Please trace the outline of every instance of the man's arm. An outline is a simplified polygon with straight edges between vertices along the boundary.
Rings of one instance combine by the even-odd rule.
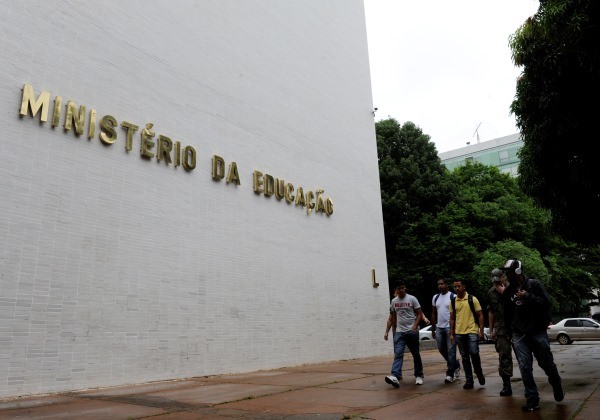
[[[480,310],[476,312],[476,314],[478,318],[479,330],[478,334],[481,341],[484,339],[484,319],[482,310]]]
[[[389,316],[386,323],[386,328],[384,336],[384,340],[388,341],[388,334],[390,330],[391,327],[392,329],[393,319],[393,313],[390,312]]]
[[[449,322],[450,328],[450,340],[451,344],[454,344],[455,340],[454,333],[455,335],[455,312],[450,309],[450,318]]]
[[[437,309],[435,304],[433,305],[432,305],[431,324],[432,337],[435,339],[437,320]]]
[[[418,308],[414,309],[414,311],[416,316],[412,327],[412,331],[416,331],[415,332],[419,330],[419,326],[420,322],[424,317],[423,313],[421,309],[422,308]]]
[[[491,307],[488,311],[488,315],[490,334],[490,338],[493,339],[495,338],[495,332],[494,325],[495,321],[493,309],[492,311]]]

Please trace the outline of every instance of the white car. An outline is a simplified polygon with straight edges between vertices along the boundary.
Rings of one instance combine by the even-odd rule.
[[[555,324],[550,324],[547,330],[548,336],[550,340],[556,340],[562,345],[570,344],[575,341],[600,340],[600,323],[597,322],[590,318],[566,318]]]
[[[432,336],[431,325],[428,325],[428,326],[421,328],[419,332],[419,339],[422,340],[432,340],[433,338]],[[489,328],[485,326],[484,331],[484,342],[491,342]]]
[[[432,336],[431,325],[427,325],[429,326],[424,327],[419,330],[419,340],[432,340],[433,338]]]

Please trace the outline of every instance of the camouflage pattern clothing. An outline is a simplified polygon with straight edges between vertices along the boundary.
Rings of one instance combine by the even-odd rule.
[[[504,311],[503,296],[496,291],[494,287],[491,287],[488,292],[489,304],[488,310],[492,311],[494,315],[494,323],[493,327],[496,339],[495,342],[495,348],[499,356],[499,363],[498,372],[501,377],[512,377],[513,373],[512,348],[510,335],[508,333],[505,325],[504,316]]]

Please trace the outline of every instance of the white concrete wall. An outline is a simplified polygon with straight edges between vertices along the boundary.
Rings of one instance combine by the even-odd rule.
[[[391,353],[391,344],[382,340],[388,305],[386,266],[363,3],[357,0],[280,0],[76,1],[0,1],[0,265],[0,396],[5,397],[252,370]],[[98,140],[98,126],[92,139],[63,130],[64,106],[68,100],[96,110],[99,119],[108,114],[139,126],[130,153],[125,150],[125,131],[117,127],[117,141],[108,147]],[[321,187],[334,203],[334,215],[308,214],[303,208],[253,193],[252,174],[255,169],[313,191]],[[192,171],[140,157],[140,132],[150,122],[155,132],[194,147],[198,154],[197,167]],[[51,127],[52,105],[47,123],[40,123],[40,115],[19,117],[23,84],[64,98],[59,127]],[[216,154],[238,165],[241,186],[211,179],[211,157]],[[371,287],[371,268],[375,268],[380,288]]]

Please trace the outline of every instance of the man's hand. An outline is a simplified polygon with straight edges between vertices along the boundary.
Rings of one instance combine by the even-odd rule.
[[[436,332],[434,331],[432,331],[432,338],[435,339],[436,339]]]
[[[388,338],[388,332],[386,331],[384,335],[384,340],[386,340],[387,342]]]

